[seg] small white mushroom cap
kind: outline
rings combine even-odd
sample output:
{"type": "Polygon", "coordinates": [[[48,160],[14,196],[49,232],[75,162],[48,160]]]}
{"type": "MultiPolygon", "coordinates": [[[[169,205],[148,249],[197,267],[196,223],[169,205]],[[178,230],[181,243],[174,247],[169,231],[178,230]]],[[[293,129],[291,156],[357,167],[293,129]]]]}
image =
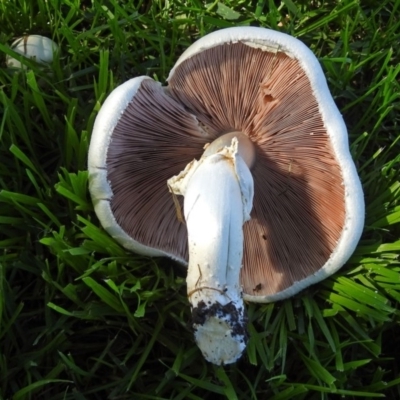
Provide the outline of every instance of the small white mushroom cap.
{"type": "MultiPolygon", "coordinates": [[[[29,36],[24,36],[17,39],[12,43],[11,48],[16,52],[28,58],[33,59],[39,63],[49,63],[53,61],[54,54],[58,49],[58,45],[52,40],[50,38],[39,35],[27,35],[29,36]]],[[[10,56],[7,56],[6,61],[6,65],[10,68],[22,69],[23,67],[20,61],[10,56]]]]}

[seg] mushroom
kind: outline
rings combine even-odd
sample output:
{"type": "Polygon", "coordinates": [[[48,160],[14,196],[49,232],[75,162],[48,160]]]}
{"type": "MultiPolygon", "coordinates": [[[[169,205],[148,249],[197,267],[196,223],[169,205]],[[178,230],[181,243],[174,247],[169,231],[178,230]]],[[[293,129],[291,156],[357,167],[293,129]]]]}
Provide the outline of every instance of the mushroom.
{"type": "Polygon", "coordinates": [[[167,88],[147,77],[134,78],[116,88],[106,100],[96,119],[89,151],[90,189],[96,212],[104,228],[127,249],[149,256],[167,256],[188,266],[187,287],[196,342],[207,360],[216,364],[230,364],[240,357],[247,343],[246,314],[243,300],[262,303],[284,299],[325,278],[339,269],[354,251],[362,232],[364,220],[364,204],[362,188],[350,152],[345,124],[329,92],[321,67],[312,52],[300,41],[283,33],[256,27],[239,27],[217,31],[198,40],[183,53],[170,73],[167,88]],[[182,216],[182,198],[183,194],[184,224],[182,216]]]}
{"type": "MultiPolygon", "coordinates": [[[[47,37],[42,36],[38,35],[27,35],[29,36],[24,36],[17,39],[12,43],[11,48],[16,52],[23,55],[27,58],[33,59],[39,63],[48,63],[52,62],[54,54],[58,49],[58,47],[56,43],[47,37]]],[[[20,61],[10,56],[6,56],[6,62],[7,66],[11,68],[22,69],[23,67],[20,61]]]]}

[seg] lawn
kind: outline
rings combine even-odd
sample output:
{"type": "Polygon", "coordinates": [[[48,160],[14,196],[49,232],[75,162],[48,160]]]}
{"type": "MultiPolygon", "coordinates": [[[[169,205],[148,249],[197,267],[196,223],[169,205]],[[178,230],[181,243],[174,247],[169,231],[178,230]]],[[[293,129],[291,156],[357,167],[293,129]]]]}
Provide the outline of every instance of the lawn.
{"type": "Polygon", "coordinates": [[[4,0],[0,1],[0,390],[0,399],[48,399],[270,399],[400,398],[400,9],[400,0],[238,1],[204,3],[198,0],[142,1],[4,0]],[[366,221],[363,236],[353,256],[339,272],[288,300],[264,305],[248,304],[250,341],[241,361],[224,368],[205,362],[193,339],[185,282],[186,270],[168,259],[152,259],[129,253],[106,234],[95,215],[88,191],[87,153],[94,120],[105,98],[117,86],[131,77],[146,75],[165,84],[169,71],[180,55],[195,39],[220,28],[236,26],[260,26],[292,34],[309,46],[322,64],[332,95],[347,124],[353,157],[362,181],[366,204],[366,221]],[[6,67],[5,60],[14,39],[27,33],[51,37],[61,48],[51,65],[44,67],[20,58],[27,68],[15,72],[6,67]]]}

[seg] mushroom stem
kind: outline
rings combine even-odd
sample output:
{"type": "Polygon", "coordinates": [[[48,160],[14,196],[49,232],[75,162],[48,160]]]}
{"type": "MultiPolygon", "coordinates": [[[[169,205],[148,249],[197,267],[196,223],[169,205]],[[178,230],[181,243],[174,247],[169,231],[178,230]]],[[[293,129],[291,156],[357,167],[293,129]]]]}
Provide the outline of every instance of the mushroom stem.
{"type": "Polygon", "coordinates": [[[236,361],[241,355],[246,346],[247,336],[246,325],[247,319],[242,297],[242,291],[240,283],[240,273],[243,255],[243,223],[250,219],[253,197],[253,181],[251,173],[240,153],[238,138],[234,135],[229,146],[215,149],[213,153],[209,151],[198,161],[194,160],[180,174],[167,181],[172,193],[184,195],[184,212],[188,231],[189,259],[187,282],[188,297],[192,307],[193,326],[195,333],[195,339],[205,358],[215,364],[228,364],[236,361]]]}

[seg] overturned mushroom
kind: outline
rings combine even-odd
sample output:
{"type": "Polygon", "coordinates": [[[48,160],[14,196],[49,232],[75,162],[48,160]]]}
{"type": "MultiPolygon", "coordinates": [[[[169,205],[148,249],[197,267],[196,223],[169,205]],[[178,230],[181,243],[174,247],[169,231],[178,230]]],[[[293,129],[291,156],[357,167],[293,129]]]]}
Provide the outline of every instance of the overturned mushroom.
{"type": "Polygon", "coordinates": [[[243,301],[268,302],[286,298],[337,271],[351,255],[361,235],[364,219],[363,192],[349,150],[347,134],[343,120],[330,94],[320,66],[309,49],[293,37],[267,29],[246,27],[225,29],[206,36],[195,43],[182,55],[170,74],[167,89],[147,77],[134,78],[115,89],[106,100],[96,120],[89,151],[90,190],[98,217],[107,231],[128,249],[148,256],[168,256],[188,266],[188,296],[191,304],[196,341],[206,359],[216,364],[230,364],[240,357],[246,345],[246,315],[243,301]],[[180,207],[170,197],[184,195],[185,225],[179,221],[180,207]]]}

